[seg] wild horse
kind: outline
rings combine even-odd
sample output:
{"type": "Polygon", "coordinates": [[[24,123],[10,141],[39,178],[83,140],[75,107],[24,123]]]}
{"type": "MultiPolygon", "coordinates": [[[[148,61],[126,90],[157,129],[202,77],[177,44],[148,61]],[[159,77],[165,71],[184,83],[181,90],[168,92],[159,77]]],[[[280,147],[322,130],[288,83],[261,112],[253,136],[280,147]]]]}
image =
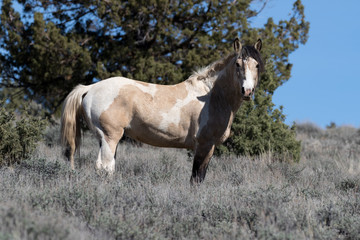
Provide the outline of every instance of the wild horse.
{"type": "Polygon", "coordinates": [[[264,68],[260,53],[262,43],[260,39],[252,46],[242,46],[237,37],[234,42],[234,52],[223,59],[219,60],[196,72],[183,82],[173,85],[164,85],[152,84],[133,80],[122,77],[113,77],[87,86],[79,85],[68,95],[64,103],[61,120],[61,128],[62,142],[67,148],[66,154],[71,163],[71,166],[74,170],[74,154],[80,143],[80,118],[84,119],[89,127],[96,135],[99,140],[100,148],[96,163],[97,169],[104,169],[111,174],[115,169],[115,153],[118,142],[124,134],[134,139],[154,146],[192,149],[195,153],[191,178],[191,183],[200,183],[205,177],[207,167],[216,145],[222,143],[229,137],[231,125],[235,114],[244,100],[250,100],[258,83],[259,75],[264,68]]]}

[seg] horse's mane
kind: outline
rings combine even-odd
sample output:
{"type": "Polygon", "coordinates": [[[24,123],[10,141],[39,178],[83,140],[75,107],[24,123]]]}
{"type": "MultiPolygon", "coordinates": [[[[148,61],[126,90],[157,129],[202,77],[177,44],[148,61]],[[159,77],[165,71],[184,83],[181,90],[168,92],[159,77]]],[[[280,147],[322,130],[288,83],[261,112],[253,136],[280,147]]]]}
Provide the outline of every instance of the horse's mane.
{"type": "Polygon", "coordinates": [[[236,53],[234,52],[223,58],[212,63],[205,67],[199,69],[193,72],[193,73],[190,77],[190,78],[194,78],[199,80],[203,80],[214,76],[216,73],[217,72],[221,71],[222,69],[226,67],[230,60],[231,61],[236,55],[236,53]]]}
{"type": "Polygon", "coordinates": [[[236,55],[236,53],[232,53],[225,57],[212,63],[205,67],[199,69],[193,72],[193,73],[186,81],[190,82],[192,84],[196,84],[196,82],[200,81],[204,83],[210,89],[212,89],[217,78],[216,76],[218,72],[219,72],[226,67],[230,60],[231,61],[236,55]]]}
{"type": "MultiPolygon", "coordinates": [[[[193,79],[194,78],[198,80],[202,80],[211,78],[212,77],[218,72],[225,68],[229,63],[237,54],[238,53],[234,52],[221,59],[216,61],[205,67],[199,69],[193,72],[193,73],[189,78],[189,79],[193,79]]],[[[259,66],[259,71],[262,72],[264,71],[264,64],[261,57],[260,53],[252,46],[243,46],[240,55],[243,59],[250,57],[254,59],[258,62],[259,66]]]]}

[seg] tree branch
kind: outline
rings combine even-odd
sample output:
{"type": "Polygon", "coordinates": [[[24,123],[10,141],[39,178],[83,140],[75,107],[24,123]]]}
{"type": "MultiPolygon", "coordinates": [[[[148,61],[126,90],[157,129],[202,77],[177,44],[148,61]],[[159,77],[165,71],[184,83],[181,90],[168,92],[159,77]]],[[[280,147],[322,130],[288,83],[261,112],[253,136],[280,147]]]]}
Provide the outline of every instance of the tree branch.
{"type": "MultiPolygon", "coordinates": [[[[261,8],[259,9],[261,10],[255,11],[254,10],[254,14],[251,16],[249,17],[255,17],[261,13],[265,8],[267,4],[269,1],[270,0],[264,0],[264,2],[261,8]]],[[[233,4],[234,3],[237,1],[235,0],[234,0],[233,4]]]]}

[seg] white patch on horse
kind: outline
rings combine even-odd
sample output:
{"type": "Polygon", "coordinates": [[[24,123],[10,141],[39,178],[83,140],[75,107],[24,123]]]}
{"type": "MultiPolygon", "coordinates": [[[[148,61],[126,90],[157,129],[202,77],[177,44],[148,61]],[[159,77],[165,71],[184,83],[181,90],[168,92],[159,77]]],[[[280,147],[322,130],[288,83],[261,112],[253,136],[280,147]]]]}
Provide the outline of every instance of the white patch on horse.
{"type": "Polygon", "coordinates": [[[188,92],[187,96],[183,99],[178,99],[175,104],[169,111],[161,113],[162,119],[162,120],[159,125],[159,128],[164,131],[167,131],[171,124],[173,124],[177,127],[180,123],[181,119],[181,114],[183,107],[190,103],[192,101],[197,100],[201,105],[202,103],[201,109],[205,103],[205,102],[198,100],[198,97],[203,95],[207,93],[202,89],[198,89],[197,87],[199,86],[192,86],[191,84],[187,84],[186,87],[187,92],[188,92]]]}
{"type": "Polygon", "coordinates": [[[157,86],[154,84],[148,84],[148,86],[143,85],[136,82],[132,82],[134,83],[132,85],[137,87],[138,88],[143,92],[149,94],[153,97],[154,97],[157,91],[157,86]]]}
{"type": "Polygon", "coordinates": [[[245,90],[250,90],[248,89],[252,90],[255,86],[255,83],[253,75],[248,65],[248,64],[245,63],[245,79],[243,83],[243,88],[244,86],[245,90]]]}

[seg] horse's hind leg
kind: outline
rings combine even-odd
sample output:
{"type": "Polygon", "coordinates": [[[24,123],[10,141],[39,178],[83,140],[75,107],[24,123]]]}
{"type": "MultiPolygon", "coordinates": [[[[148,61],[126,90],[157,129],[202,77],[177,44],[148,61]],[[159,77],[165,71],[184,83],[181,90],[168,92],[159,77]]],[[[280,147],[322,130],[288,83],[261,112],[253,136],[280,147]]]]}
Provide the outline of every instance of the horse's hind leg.
{"type": "Polygon", "coordinates": [[[101,144],[102,146],[101,142],[101,140],[99,144],[100,146],[100,147],[97,160],[96,161],[96,167],[98,170],[102,169],[101,153],[101,144]]]}
{"type": "Polygon", "coordinates": [[[124,130],[122,129],[115,132],[117,133],[113,133],[110,135],[106,134],[105,135],[103,131],[101,135],[100,146],[100,150],[96,164],[96,167],[99,169],[103,168],[105,170],[110,174],[112,174],[115,170],[115,158],[114,158],[116,151],[117,145],[123,134],[124,130]]]}
{"type": "Polygon", "coordinates": [[[198,146],[195,153],[192,172],[191,181],[190,179],[191,184],[196,184],[201,182],[204,180],[209,162],[213,154],[215,146],[214,144],[205,144],[203,145],[198,145],[198,146]]]}

